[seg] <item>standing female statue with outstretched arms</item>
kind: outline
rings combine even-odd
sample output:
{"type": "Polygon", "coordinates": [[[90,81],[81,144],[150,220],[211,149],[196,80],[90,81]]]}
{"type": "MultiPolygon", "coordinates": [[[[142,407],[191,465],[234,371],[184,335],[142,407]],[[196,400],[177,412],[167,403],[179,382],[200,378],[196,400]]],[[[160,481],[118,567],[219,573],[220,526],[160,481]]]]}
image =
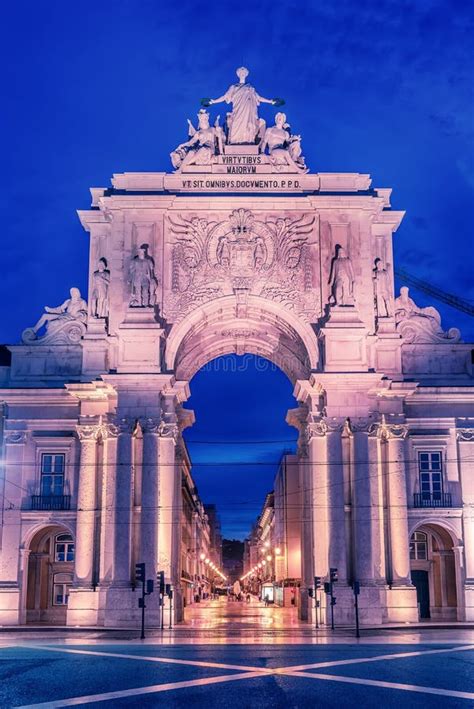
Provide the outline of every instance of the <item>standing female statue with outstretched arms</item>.
{"type": "Polygon", "coordinates": [[[228,141],[229,144],[254,144],[259,130],[259,122],[257,110],[260,103],[267,103],[273,105],[283,105],[282,99],[267,99],[259,95],[251,84],[245,83],[249,72],[245,67],[239,67],[236,72],[240,82],[231,85],[224,95],[215,99],[202,99],[201,103],[206,106],[223,102],[232,103],[232,110],[228,141]]]}

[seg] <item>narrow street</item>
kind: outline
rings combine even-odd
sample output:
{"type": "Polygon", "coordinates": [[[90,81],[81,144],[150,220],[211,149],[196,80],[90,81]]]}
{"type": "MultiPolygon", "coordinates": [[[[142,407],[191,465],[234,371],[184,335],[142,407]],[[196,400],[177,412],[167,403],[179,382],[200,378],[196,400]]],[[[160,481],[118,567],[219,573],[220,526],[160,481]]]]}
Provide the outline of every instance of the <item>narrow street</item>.
{"type": "Polygon", "coordinates": [[[185,626],[194,629],[204,630],[223,631],[230,634],[235,633],[262,631],[278,631],[296,629],[308,629],[308,624],[299,622],[296,608],[281,608],[272,604],[266,607],[263,601],[252,598],[250,604],[245,601],[227,600],[227,597],[222,596],[215,600],[210,600],[188,606],[185,610],[185,626]]]}

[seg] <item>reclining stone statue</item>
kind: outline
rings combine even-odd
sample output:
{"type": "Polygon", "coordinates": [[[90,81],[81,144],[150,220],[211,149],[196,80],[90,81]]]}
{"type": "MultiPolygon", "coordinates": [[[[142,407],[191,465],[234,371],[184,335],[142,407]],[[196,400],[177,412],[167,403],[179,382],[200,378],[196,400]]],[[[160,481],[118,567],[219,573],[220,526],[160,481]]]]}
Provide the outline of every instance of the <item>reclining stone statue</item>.
{"type": "Polygon", "coordinates": [[[45,307],[45,311],[33,328],[26,328],[22,334],[22,341],[27,344],[51,342],[69,344],[77,344],[86,331],[86,325],[88,305],[82,297],[79,289],[74,287],[70,289],[70,297],[57,307],[45,307]],[[45,332],[43,336],[38,337],[38,332],[45,326],[45,332]]]}
{"type": "Polygon", "coordinates": [[[395,300],[395,320],[398,331],[406,343],[415,344],[428,344],[437,343],[442,344],[458,342],[460,339],[460,331],[456,328],[451,328],[447,331],[444,331],[441,326],[441,318],[439,313],[434,307],[430,306],[422,308],[418,307],[415,303],[409,296],[409,287],[403,286],[400,290],[400,294],[395,300]]]}

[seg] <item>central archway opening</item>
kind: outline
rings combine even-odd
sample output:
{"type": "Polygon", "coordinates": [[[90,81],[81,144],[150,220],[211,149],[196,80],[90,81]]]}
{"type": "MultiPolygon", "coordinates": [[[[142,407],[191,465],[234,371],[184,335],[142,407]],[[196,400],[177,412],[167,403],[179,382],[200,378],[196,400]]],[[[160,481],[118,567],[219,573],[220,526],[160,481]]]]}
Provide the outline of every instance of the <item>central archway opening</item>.
{"type": "MultiPolygon", "coordinates": [[[[192,477],[208,513],[212,537],[215,532],[222,537],[222,553],[217,562],[227,579],[215,578],[210,598],[193,597],[185,612],[185,621],[212,627],[225,623],[279,625],[284,623],[280,609],[284,605],[282,588],[285,582],[286,565],[282,562],[287,551],[279,537],[285,530],[275,530],[275,480],[286,457],[295,458],[298,431],[286,422],[288,410],[296,407],[292,383],[286,374],[269,360],[253,354],[231,354],[212,359],[199,369],[190,382],[191,396],[186,405],[194,411],[196,422],[183,433],[192,464],[192,477]],[[249,568],[259,565],[258,571],[248,575],[249,568]],[[265,607],[265,595],[269,603],[265,607]]],[[[298,467],[293,465],[292,477],[298,476],[298,467]]],[[[296,612],[294,607],[282,613],[296,612]]],[[[219,546],[220,539],[210,539],[219,546]]]]}

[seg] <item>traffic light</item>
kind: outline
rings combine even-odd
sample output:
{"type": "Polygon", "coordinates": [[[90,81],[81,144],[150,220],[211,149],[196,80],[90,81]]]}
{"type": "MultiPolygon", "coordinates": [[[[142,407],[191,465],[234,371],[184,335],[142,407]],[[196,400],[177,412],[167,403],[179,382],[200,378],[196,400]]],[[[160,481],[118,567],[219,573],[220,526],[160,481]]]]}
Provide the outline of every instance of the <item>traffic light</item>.
{"type": "Polygon", "coordinates": [[[353,592],[356,596],[360,594],[360,582],[358,581],[354,581],[353,584],[353,592]]]}
{"type": "Polygon", "coordinates": [[[153,593],[154,591],[154,582],[152,579],[148,579],[146,582],[146,594],[149,595],[153,593]]]}
{"type": "Polygon", "coordinates": [[[166,584],[165,587],[165,592],[167,596],[172,597],[170,596],[171,592],[171,584],[166,584]]]}
{"type": "Polygon", "coordinates": [[[315,576],[314,579],[314,584],[315,590],[316,590],[320,589],[322,585],[321,581],[322,581],[321,577],[317,576],[315,576]]]}
{"type": "Polygon", "coordinates": [[[331,583],[337,582],[338,580],[338,569],[333,567],[331,567],[330,570],[330,579],[331,583]]]}
{"type": "Polygon", "coordinates": [[[165,580],[164,571],[159,571],[157,574],[157,579],[159,586],[159,593],[163,596],[165,593],[165,580]]]}
{"type": "Polygon", "coordinates": [[[329,582],[325,582],[324,585],[324,593],[326,594],[330,594],[331,592],[331,585],[329,582]]]}
{"type": "Polygon", "coordinates": [[[309,588],[308,591],[308,593],[309,597],[313,598],[314,594],[313,588],[309,588]]]}
{"type": "Polygon", "coordinates": [[[135,564],[135,579],[137,583],[143,583],[145,580],[145,563],[137,563],[139,564],[135,564]]]}

